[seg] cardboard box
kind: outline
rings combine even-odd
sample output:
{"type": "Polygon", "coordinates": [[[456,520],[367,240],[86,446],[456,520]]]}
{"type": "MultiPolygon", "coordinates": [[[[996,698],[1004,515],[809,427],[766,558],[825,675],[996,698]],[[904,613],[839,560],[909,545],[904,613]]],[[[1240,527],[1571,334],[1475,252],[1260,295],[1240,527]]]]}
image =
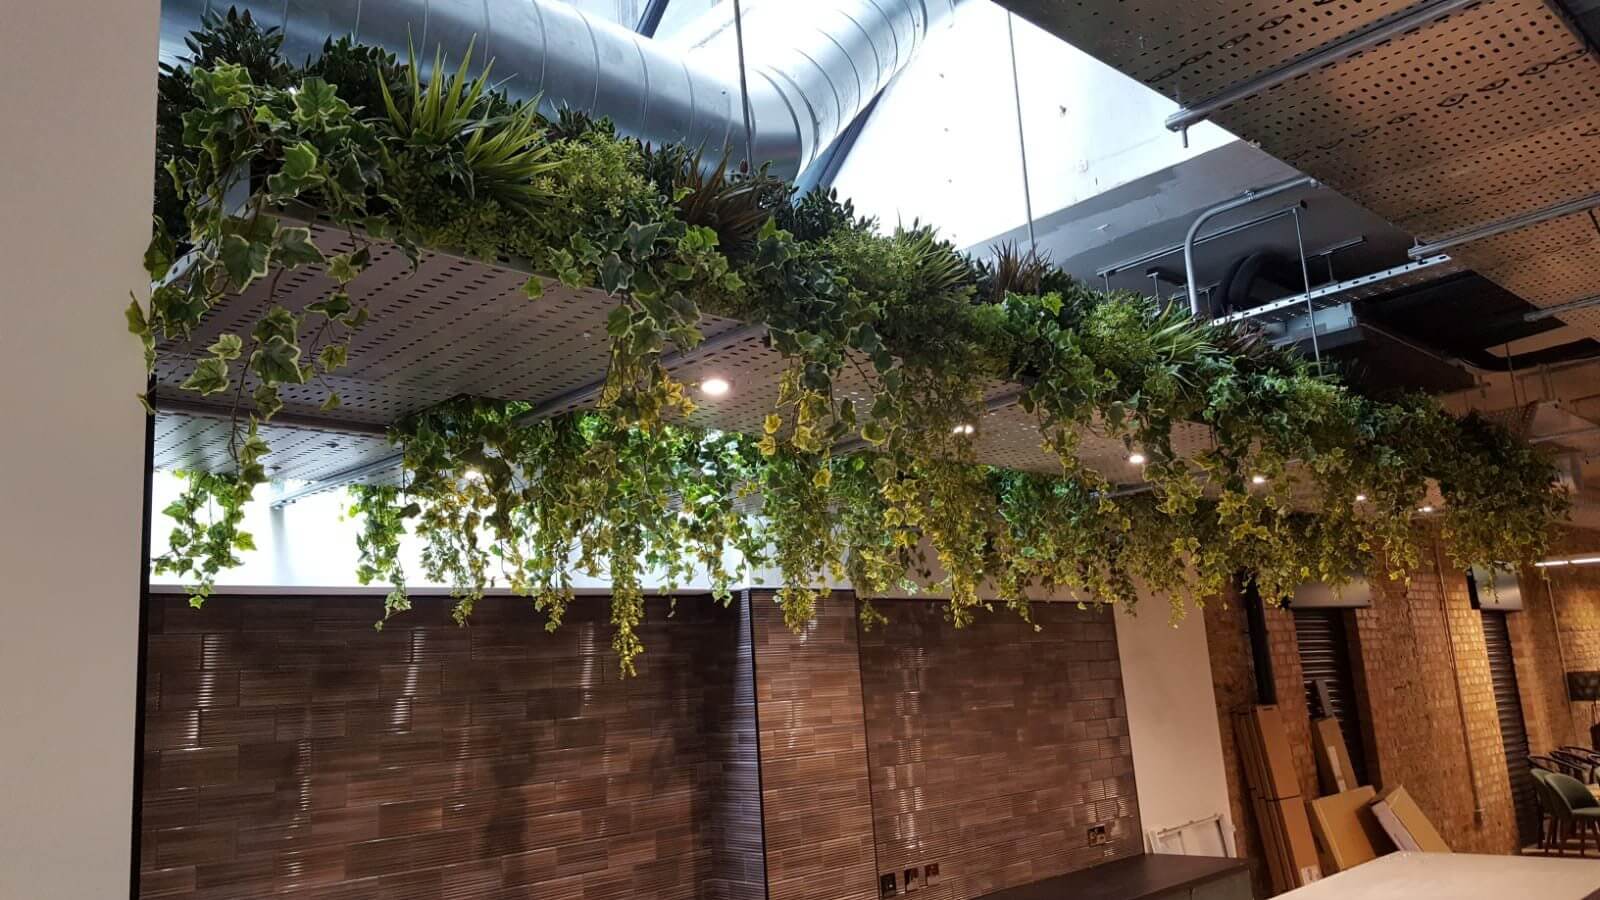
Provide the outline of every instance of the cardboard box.
{"type": "Polygon", "coordinates": [[[1373,788],[1364,786],[1353,790],[1309,801],[1310,816],[1314,834],[1322,854],[1325,870],[1330,874],[1344,871],[1389,851],[1393,846],[1369,807],[1377,795],[1373,788]]]}
{"type": "Polygon", "coordinates": [[[1296,880],[1291,874],[1290,861],[1280,842],[1281,829],[1274,819],[1274,812],[1267,801],[1257,795],[1252,797],[1253,808],[1263,843],[1261,854],[1266,861],[1270,883],[1274,893],[1283,893],[1296,887],[1296,880]]]}
{"type": "Polygon", "coordinates": [[[1327,717],[1312,721],[1312,734],[1318,771],[1324,790],[1331,794],[1341,794],[1360,787],[1337,718],[1327,717]]]}
{"type": "Polygon", "coordinates": [[[1258,742],[1258,750],[1267,778],[1260,788],[1268,799],[1285,799],[1302,795],[1285,727],[1278,706],[1255,706],[1249,713],[1258,742]]]}
{"type": "Polygon", "coordinates": [[[1403,850],[1430,852],[1451,852],[1449,847],[1404,788],[1398,786],[1382,793],[1371,806],[1374,816],[1397,847],[1403,850]]]}
{"type": "Polygon", "coordinates": [[[1283,832],[1287,838],[1286,848],[1296,880],[1296,886],[1304,886],[1321,879],[1323,873],[1318,858],[1305,805],[1300,797],[1267,802],[1279,808],[1278,814],[1281,819],[1283,832]]]}

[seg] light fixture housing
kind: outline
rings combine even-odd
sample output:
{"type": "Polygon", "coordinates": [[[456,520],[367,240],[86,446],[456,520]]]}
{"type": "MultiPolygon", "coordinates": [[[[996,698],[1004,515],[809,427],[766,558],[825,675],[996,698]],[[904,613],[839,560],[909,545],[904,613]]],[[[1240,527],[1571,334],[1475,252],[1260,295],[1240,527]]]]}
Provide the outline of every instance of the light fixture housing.
{"type": "Polygon", "coordinates": [[[1257,474],[1251,476],[1251,483],[1254,485],[1262,485],[1266,484],[1268,479],[1263,475],[1257,474]]]}
{"type": "Polygon", "coordinates": [[[961,435],[971,435],[975,433],[975,426],[970,423],[962,423],[953,427],[952,434],[961,435]]]}
{"type": "Polygon", "coordinates": [[[1128,455],[1127,460],[1131,465],[1144,465],[1147,460],[1146,456],[1141,452],[1137,451],[1133,451],[1128,455]]]}
{"type": "Polygon", "coordinates": [[[727,395],[731,389],[731,383],[723,377],[713,376],[702,380],[700,384],[700,391],[707,396],[716,397],[727,395]]]}
{"type": "Polygon", "coordinates": [[[1368,498],[1366,494],[1362,493],[1357,493],[1354,498],[1355,502],[1360,503],[1367,502],[1368,498]]]}

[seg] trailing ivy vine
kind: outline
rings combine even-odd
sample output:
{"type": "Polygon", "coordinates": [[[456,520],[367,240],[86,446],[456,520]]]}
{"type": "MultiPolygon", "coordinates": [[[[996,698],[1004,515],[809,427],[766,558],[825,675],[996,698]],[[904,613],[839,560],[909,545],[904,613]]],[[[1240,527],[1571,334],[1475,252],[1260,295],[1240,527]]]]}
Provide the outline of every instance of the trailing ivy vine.
{"type": "Polygon", "coordinates": [[[453,70],[436,50],[430,68],[342,39],[302,68],[280,58],[281,37],[230,11],[190,41],[191,62],[162,71],[157,228],[146,259],[154,293],[126,313],[154,369],[162,342],[176,342],[186,390],[230,397],[235,413],[232,472],[196,473],[168,512],[179,524],[158,569],[194,580],[197,603],[251,541],[239,528],[243,504],[267,477],[260,429],[281,407],[280,386],[313,384],[345,364],[349,337],[367,321],[362,278],[374,242],[530,260],[529,303],[553,280],[610,295],[608,379],[595,410],[531,422],[524,404],[468,397],[405,418],[391,434],[404,453],[405,487],[355,487],[362,582],[390,584],[385,617],[408,609],[400,537],[414,532],[427,578],[453,584],[459,621],[492,583],[528,596],[557,628],[581,572],[611,584],[615,652],[631,672],[646,583],[681,584],[700,572],[726,598],[734,559],[780,571],[779,600],[792,627],[811,620],[827,579],[846,578],[867,595],[935,580],[959,626],[993,595],[1023,615],[1038,591],[1132,604],[1140,582],[1182,600],[1216,595],[1240,569],[1274,602],[1309,578],[1339,583],[1380,558],[1396,578],[1419,560],[1413,518],[1433,484],[1443,496],[1442,529],[1456,564],[1506,565],[1538,557],[1565,505],[1548,462],[1500,428],[1473,416],[1457,420],[1426,398],[1368,399],[1249,331],[1207,324],[1133,294],[1092,291],[1033,253],[1000,246],[989,261],[968,258],[923,225],[884,232],[830,192],[804,194],[763,172],[710,165],[698,150],[646,147],[580,115],[545,116],[494,91],[488,64],[474,75],[470,48],[453,70]],[[760,435],[703,433],[682,424],[693,400],[660,362],[664,350],[695,346],[704,312],[762,323],[788,364],[760,435]],[[1062,467],[1047,475],[979,465],[973,447],[987,389],[1011,382],[1062,467]],[[1126,492],[1078,461],[1078,442],[1093,430],[1144,454],[1146,487],[1126,492]],[[251,327],[194,348],[187,343],[224,299],[255,286],[264,299],[251,327]],[[327,296],[302,310],[279,305],[274,288],[284,272],[309,266],[331,276],[327,296]],[[300,203],[347,230],[349,251],[330,256],[280,212],[300,203]],[[1211,446],[1180,456],[1171,439],[1180,422],[1205,426],[1211,446]],[[870,393],[854,401],[838,388],[847,377],[870,393]]]}

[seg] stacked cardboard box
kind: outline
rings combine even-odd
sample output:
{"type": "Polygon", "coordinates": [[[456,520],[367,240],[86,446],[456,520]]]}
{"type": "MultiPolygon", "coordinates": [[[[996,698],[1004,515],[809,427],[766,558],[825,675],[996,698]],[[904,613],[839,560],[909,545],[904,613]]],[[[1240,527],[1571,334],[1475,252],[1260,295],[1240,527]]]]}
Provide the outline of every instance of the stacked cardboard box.
{"type": "Polygon", "coordinates": [[[1269,872],[1275,891],[1284,892],[1319,880],[1322,876],[1308,818],[1280,712],[1276,706],[1258,706],[1235,717],[1235,728],[1247,774],[1251,799],[1263,837],[1269,872]]]}

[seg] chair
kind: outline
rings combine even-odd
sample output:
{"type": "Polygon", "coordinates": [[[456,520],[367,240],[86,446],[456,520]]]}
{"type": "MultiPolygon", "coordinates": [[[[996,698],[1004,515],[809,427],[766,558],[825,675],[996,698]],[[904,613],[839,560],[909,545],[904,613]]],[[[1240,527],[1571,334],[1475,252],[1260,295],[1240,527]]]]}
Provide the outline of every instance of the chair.
{"type": "Polygon", "coordinates": [[[1562,765],[1562,772],[1585,784],[1594,782],[1595,771],[1596,767],[1594,761],[1586,755],[1581,755],[1565,748],[1550,751],[1550,757],[1562,765]]]}
{"type": "Polygon", "coordinates": [[[1596,847],[1600,851],[1600,801],[1595,798],[1584,784],[1573,777],[1559,773],[1546,772],[1537,777],[1536,784],[1542,782],[1552,801],[1553,809],[1554,842],[1559,854],[1565,855],[1565,841],[1573,831],[1577,834],[1579,841],[1578,852],[1581,857],[1585,851],[1588,832],[1594,831],[1596,835],[1596,847]]]}
{"type": "Polygon", "coordinates": [[[1545,777],[1551,773],[1551,769],[1539,767],[1536,757],[1530,757],[1530,774],[1533,778],[1536,798],[1540,815],[1539,840],[1538,846],[1541,851],[1549,851],[1555,847],[1558,818],[1562,807],[1558,799],[1554,797],[1545,777]]]}

